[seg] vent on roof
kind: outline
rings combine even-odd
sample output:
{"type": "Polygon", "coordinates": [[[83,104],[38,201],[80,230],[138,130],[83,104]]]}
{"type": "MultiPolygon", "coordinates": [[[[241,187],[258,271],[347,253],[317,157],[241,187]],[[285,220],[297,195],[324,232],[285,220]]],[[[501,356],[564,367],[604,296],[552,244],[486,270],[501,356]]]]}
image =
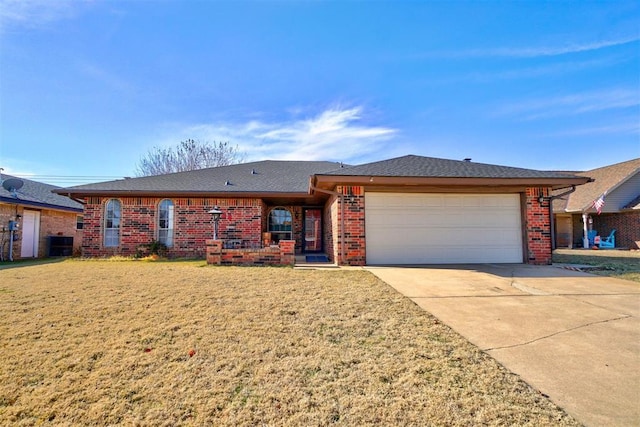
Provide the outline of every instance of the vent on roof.
{"type": "Polygon", "coordinates": [[[464,158],[463,160],[466,162],[471,162],[472,159],[470,158],[464,158]]]}
{"type": "Polygon", "coordinates": [[[224,185],[227,186],[231,185],[230,181],[228,180],[226,180],[224,185]]]}
{"type": "Polygon", "coordinates": [[[252,168],[251,173],[253,175],[257,174],[257,173],[254,168],[253,170],[252,168]]]}

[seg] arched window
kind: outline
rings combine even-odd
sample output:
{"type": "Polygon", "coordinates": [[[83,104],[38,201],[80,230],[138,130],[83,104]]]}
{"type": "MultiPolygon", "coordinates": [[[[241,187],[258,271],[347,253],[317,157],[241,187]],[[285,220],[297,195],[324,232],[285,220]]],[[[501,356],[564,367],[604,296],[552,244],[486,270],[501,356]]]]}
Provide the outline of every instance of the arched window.
{"type": "Polygon", "coordinates": [[[281,240],[292,240],[292,216],[290,212],[284,208],[279,207],[272,210],[269,215],[268,230],[271,234],[272,240],[276,243],[281,240]]]}
{"type": "Polygon", "coordinates": [[[110,199],[106,204],[105,208],[104,233],[104,247],[117,247],[119,244],[121,216],[121,204],[119,200],[115,199],[110,199]]]}
{"type": "Polygon", "coordinates": [[[174,204],[171,200],[165,199],[160,202],[158,209],[158,241],[169,247],[173,246],[174,223],[174,204]]]}

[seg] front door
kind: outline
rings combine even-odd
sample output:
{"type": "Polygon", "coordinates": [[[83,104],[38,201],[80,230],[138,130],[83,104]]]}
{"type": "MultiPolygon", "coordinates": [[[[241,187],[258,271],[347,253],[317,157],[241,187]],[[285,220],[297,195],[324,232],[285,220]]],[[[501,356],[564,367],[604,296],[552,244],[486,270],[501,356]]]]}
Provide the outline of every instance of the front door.
{"type": "Polygon", "coordinates": [[[23,213],[22,227],[21,256],[22,258],[37,257],[38,255],[39,232],[40,224],[40,212],[36,211],[25,210],[23,213]]]}
{"type": "Polygon", "coordinates": [[[320,252],[322,249],[322,209],[312,208],[304,209],[304,252],[320,252]]]}

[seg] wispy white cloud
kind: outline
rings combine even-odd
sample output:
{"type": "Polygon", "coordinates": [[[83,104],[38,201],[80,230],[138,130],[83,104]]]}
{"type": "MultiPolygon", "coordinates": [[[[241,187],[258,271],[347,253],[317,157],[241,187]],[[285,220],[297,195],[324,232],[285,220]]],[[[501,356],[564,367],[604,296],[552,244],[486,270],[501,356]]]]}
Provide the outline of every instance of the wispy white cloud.
{"type": "Polygon", "coordinates": [[[592,51],[640,42],[640,35],[636,34],[617,38],[611,38],[593,41],[581,42],[559,43],[555,45],[508,47],[496,47],[482,48],[452,51],[434,52],[417,55],[418,58],[457,58],[461,59],[470,58],[487,58],[491,57],[506,58],[525,58],[548,57],[578,53],[592,51]]]}
{"type": "Polygon", "coordinates": [[[5,31],[8,29],[17,27],[33,29],[42,27],[54,22],[74,16],[77,4],[86,3],[86,1],[60,0],[0,0],[0,31],[5,31]]]}
{"type": "MultiPolygon", "coordinates": [[[[247,154],[247,160],[273,159],[292,160],[324,160],[349,161],[353,159],[367,158],[381,149],[384,143],[397,134],[399,130],[389,127],[368,125],[363,123],[363,107],[344,108],[334,106],[311,117],[272,122],[254,120],[243,122],[231,122],[193,125],[182,128],[177,138],[183,139],[190,138],[215,141],[227,141],[238,145],[239,149],[247,154]]],[[[171,137],[169,144],[175,144],[175,137],[171,137]]]]}
{"type": "Polygon", "coordinates": [[[640,92],[636,89],[610,89],[608,90],[596,91],[538,99],[504,105],[493,112],[493,116],[514,116],[524,120],[532,120],[552,117],[569,116],[601,111],[640,106],[640,92]]]}
{"type": "Polygon", "coordinates": [[[580,137],[589,136],[612,135],[640,135],[640,124],[637,120],[630,120],[626,122],[615,123],[598,126],[590,126],[556,132],[548,136],[561,137],[571,137],[575,136],[580,137]]]}
{"type": "Polygon", "coordinates": [[[85,75],[107,86],[111,89],[121,92],[133,91],[133,87],[129,82],[104,68],[92,63],[84,61],[78,64],[79,70],[85,75]]]}
{"type": "Polygon", "coordinates": [[[461,52],[461,55],[465,56],[484,57],[488,56],[497,57],[519,57],[524,58],[553,56],[590,51],[633,43],[640,41],[640,36],[636,35],[617,39],[610,39],[591,42],[577,43],[571,43],[558,46],[518,47],[495,48],[471,50],[461,52]]]}
{"type": "Polygon", "coordinates": [[[492,72],[475,72],[468,75],[460,77],[459,80],[481,82],[500,80],[512,80],[534,78],[559,75],[577,72],[587,69],[599,68],[612,66],[632,59],[630,55],[626,57],[610,57],[598,59],[581,61],[570,61],[544,65],[512,69],[503,71],[492,72]]]}

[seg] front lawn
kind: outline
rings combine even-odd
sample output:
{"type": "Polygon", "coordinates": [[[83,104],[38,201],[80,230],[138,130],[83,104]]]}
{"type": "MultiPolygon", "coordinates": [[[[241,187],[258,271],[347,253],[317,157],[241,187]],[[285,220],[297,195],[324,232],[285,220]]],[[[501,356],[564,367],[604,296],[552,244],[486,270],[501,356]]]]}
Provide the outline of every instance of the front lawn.
{"type": "Polygon", "coordinates": [[[595,274],[640,282],[640,251],[616,250],[571,249],[556,249],[553,254],[553,263],[574,264],[592,266],[586,271],[595,274]]]}
{"type": "Polygon", "coordinates": [[[210,267],[201,262],[121,262],[69,260],[57,263],[0,269],[0,424],[35,425],[49,422],[68,425],[331,425],[578,425],[566,413],[467,341],[366,271],[311,271],[282,268],[210,267]]]}

